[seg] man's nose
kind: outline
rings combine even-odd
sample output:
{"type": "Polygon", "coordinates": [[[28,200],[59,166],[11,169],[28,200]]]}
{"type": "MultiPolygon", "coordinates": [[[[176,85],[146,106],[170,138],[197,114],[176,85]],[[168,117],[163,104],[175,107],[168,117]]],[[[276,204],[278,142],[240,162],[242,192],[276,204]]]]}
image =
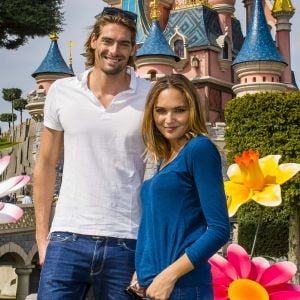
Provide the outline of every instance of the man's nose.
{"type": "Polygon", "coordinates": [[[113,53],[117,53],[119,49],[119,44],[116,42],[114,43],[110,46],[110,52],[113,53]]]}

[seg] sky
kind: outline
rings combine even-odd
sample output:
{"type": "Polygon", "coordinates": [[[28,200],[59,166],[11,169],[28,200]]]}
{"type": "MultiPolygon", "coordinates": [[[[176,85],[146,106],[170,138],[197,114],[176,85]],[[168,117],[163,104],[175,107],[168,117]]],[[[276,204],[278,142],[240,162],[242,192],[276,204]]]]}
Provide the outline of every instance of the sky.
{"type": "MultiPolygon", "coordinates": [[[[10,112],[10,103],[2,99],[2,88],[20,88],[23,92],[21,97],[26,98],[28,93],[32,91],[36,88],[36,83],[34,79],[31,75],[38,67],[46,55],[50,45],[50,40],[48,36],[39,38],[29,39],[26,45],[21,47],[17,50],[6,50],[0,47],[0,114],[6,112],[10,112]]],[[[81,54],[83,51],[83,45],[89,33],[89,28],[94,22],[94,16],[98,14],[106,4],[100,0],[65,0],[63,4],[63,10],[65,13],[64,30],[60,35],[58,43],[61,52],[67,64],[69,56],[69,41],[74,41],[74,47],[72,47],[73,69],[76,74],[84,71],[84,59],[81,54]]],[[[300,13],[300,1],[296,0],[291,0],[296,10],[293,18],[289,21],[292,23],[291,42],[291,51],[292,69],[294,70],[298,86],[300,86],[300,59],[299,55],[300,43],[300,13]]],[[[241,22],[244,36],[245,34],[245,11],[242,0],[236,0],[236,10],[235,15],[241,22]]],[[[8,124],[0,121],[2,131],[7,130],[8,124]]],[[[19,112],[15,112],[18,116],[16,124],[19,123],[19,112]]],[[[25,118],[30,116],[29,114],[25,114],[25,118]]]]}

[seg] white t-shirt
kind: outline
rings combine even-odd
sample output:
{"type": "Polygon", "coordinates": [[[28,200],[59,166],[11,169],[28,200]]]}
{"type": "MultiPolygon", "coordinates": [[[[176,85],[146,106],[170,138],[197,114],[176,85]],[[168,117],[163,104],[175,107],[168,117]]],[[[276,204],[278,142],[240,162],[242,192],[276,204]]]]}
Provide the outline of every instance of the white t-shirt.
{"type": "Polygon", "coordinates": [[[140,217],[140,200],[139,195],[144,173],[144,163],[142,155],[144,151],[144,146],[141,136],[141,123],[146,97],[151,85],[147,80],[137,78],[133,70],[128,67],[131,77],[130,88],[120,93],[114,97],[110,106],[105,109],[87,86],[88,70],[78,76],[58,80],[51,85],[45,102],[44,125],[49,128],[60,131],[64,131],[64,166],[62,183],[51,231],[67,231],[81,234],[120,237],[121,238],[136,238],[140,217]]]}

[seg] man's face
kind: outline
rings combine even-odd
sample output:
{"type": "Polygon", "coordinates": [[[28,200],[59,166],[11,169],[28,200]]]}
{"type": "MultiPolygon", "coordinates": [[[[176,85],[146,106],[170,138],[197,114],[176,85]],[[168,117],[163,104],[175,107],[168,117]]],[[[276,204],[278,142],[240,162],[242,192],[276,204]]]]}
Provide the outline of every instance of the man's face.
{"type": "Polygon", "coordinates": [[[129,29],[124,26],[117,24],[112,23],[104,26],[101,33],[97,39],[95,35],[91,41],[91,46],[95,51],[95,68],[100,68],[102,72],[108,75],[116,75],[120,73],[125,70],[130,56],[133,56],[135,52],[135,46],[132,46],[131,41],[131,33],[129,29]]]}

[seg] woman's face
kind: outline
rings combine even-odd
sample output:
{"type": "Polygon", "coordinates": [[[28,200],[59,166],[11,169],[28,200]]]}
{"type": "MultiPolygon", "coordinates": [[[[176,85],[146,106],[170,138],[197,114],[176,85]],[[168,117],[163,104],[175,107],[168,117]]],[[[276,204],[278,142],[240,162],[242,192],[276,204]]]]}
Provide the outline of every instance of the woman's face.
{"type": "Polygon", "coordinates": [[[174,88],[167,88],[160,93],[158,97],[154,106],[154,121],[156,126],[162,135],[172,144],[176,144],[184,138],[185,134],[188,130],[189,113],[189,109],[187,101],[182,93],[178,89],[174,88]]]}

